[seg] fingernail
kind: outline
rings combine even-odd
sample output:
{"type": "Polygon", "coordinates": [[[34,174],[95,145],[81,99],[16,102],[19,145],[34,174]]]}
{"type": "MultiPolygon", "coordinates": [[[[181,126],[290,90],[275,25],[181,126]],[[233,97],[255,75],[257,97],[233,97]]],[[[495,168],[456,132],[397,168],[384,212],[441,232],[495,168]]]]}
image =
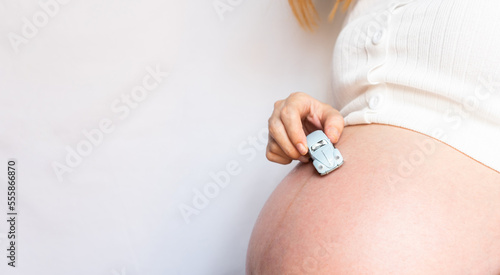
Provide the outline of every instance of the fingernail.
{"type": "Polygon", "coordinates": [[[307,154],[307,149],[302,143],[298,143],[297,146],[298,149],[301,155],[303,155],[307,154]]]}
{"type": "Polygon", "coordinates": [[[339,133],[337,129],[335,128],[329,128],[328,131],[328,135],[332,138],[333,136],[333,140],[331,141],[337,141],[339,137],[339,133]]]}

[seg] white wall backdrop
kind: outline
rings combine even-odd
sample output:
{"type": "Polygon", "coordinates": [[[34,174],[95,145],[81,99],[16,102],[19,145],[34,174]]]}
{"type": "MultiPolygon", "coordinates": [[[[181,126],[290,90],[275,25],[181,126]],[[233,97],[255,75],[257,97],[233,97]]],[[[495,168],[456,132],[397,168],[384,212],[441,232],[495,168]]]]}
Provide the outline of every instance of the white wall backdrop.
{"type": "MultiPolygon", "coordinates": [[[[267,121],[275,101],[295,91],[303,91],[325,101],[330,93],[331,55],[341,16],[332,24],[323,23],[315,34],[303,31],[295,21],[286,1],[242,0],[191,1],[73,0],[0,0],[0,172],[0,274],[85,274],[102,275],[169,274],[243,274],[247,246],[253,225],[264,202],[279,182],[294,165],[283,166],[266,161],[267,121]],[[17,159],[16,208],[12,211],[17,213],[14,234],[8,222],[7,161],[11,158],[17,159]],[[10,241],[15,241],[15,258],[7,258],[10,252],[10,241]],[[8,266],[15,260],[16,267],[8,266]]],[[[332,3],[319,3],[324,22],[332,3]]]]}

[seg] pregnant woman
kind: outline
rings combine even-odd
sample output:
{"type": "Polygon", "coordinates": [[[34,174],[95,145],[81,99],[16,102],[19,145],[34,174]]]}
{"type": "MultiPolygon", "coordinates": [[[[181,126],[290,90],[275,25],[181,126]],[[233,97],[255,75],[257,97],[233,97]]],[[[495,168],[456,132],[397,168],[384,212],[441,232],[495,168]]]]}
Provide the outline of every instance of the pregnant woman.
{"type": "MultiPolygon", "coordinates": [[[[281,182],[265,204],[253,230],[247,256],[247,274],[256,274],[500,274],[500,1],[438,0],[360,0],[351,2],[333,53],[333,106],[318,101],[304,93],[293,93],[286,99],[277,101],[269,123],[268,160],[283,164],[296,160],[303,161],[281,182]],[[345,164],[326,176],[319,176],[307,157],[306,134],[321,128],[343,155],[345,164]]],[[[310,0],[289,0],[292,9],[302,26],[313,28],[315,11],[310,0]]]]}

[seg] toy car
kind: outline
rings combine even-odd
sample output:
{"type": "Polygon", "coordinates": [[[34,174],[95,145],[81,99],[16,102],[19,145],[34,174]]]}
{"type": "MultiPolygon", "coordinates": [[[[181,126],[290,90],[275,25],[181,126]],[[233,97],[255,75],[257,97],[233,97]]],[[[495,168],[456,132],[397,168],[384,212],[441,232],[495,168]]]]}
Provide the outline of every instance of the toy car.
{"type": "Polygon", "coordinates": [[[307,137],[307,141],[308,145],[309,153],[313,161],[313,164],[317,171],[321,175],[325,175],[331,172],[341,166],[344,162],[343,158],[338,149],[334,147],[330,140],[323,131],[319,130],[310,133],[307,137]]]}

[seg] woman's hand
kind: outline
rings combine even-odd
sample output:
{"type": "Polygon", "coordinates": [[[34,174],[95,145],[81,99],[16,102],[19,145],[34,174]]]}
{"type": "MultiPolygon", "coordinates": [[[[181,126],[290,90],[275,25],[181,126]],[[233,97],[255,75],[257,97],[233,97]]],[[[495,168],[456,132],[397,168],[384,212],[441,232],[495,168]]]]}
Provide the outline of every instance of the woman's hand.
{"type": "Polygon", "coordinates": [[[288,164],[293,160],[299,160],[303,162],[307,162],[309,158],[307,155],[308,149],[306,135],[314,131],[319,129],[323,130],[330,139],[332,143],[336,143],[340,136],[344,127],[344,120],[338,111],[329,105],[321,102],[304,93],[299,92],[291,94],[287,99],[277,101],[274,106],[274,110],[272,115],[269,120],[269,137],[266,152],[266,156],[268,160],[282,164],[288,164]]]}

